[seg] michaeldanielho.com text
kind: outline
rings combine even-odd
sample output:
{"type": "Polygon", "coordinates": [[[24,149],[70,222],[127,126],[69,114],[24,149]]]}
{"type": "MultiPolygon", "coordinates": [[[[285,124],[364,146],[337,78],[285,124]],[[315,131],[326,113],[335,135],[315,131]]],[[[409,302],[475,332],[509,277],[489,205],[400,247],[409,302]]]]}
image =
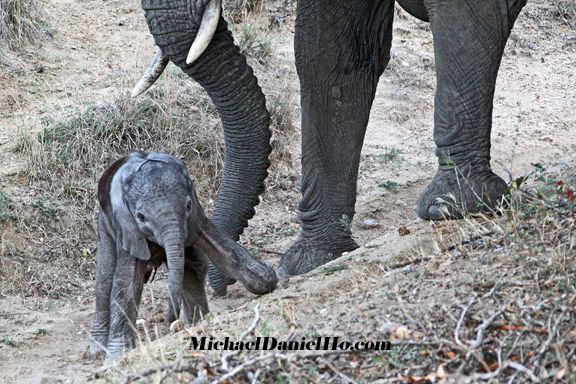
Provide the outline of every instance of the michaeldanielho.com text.
{"type": "Polygon", "coordinates": [[[203,336],[201,337],[191,337],[190,345],[190,349],[197,350],[280,350],[295,351],[318,350],[347,350],[370,351],[389,351],[392,346],[390,341],[351,341],[343,340],[338,337],[323,337],[309,338],[303,337],[299,340],[283,341],[271,336],[261,337],[257,337],[250,341],[234,341],[227,337],[222,340],[218,340],[212,337],[203,336]]]}

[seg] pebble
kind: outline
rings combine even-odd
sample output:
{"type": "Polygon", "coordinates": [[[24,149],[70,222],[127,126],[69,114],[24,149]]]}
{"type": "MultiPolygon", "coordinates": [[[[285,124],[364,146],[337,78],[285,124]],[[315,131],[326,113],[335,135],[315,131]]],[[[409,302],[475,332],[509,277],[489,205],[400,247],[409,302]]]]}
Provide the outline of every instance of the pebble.
{"type": "Polygon", "coordinates": [[[364,229],[371,229],[380,227],[380,224],[375,220],[371,218],[364,218],[366,219],[362,220],[359,226],[364,229]]]}

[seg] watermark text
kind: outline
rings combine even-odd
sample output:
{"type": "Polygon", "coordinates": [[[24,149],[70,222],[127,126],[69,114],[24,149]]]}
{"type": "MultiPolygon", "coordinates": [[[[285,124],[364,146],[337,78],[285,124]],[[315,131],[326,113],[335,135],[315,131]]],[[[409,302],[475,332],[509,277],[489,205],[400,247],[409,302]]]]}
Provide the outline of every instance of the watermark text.
{"type": "Polygon", "coordinates": [[[261,337],[256,337],[250,341],[235,341],[226,336],[223,340],[218,340],[213,337],[204,336],[200,337],[191,337],[189,349],[196,350],[267,350],[290,351],[331,350],[364,351],[389,351],[392,345],[390,341],[352,341],[344,340],[339,337],[321,337],[309,338],[303,337],[299,340],[283,341],[271,336],[261,337]]]}

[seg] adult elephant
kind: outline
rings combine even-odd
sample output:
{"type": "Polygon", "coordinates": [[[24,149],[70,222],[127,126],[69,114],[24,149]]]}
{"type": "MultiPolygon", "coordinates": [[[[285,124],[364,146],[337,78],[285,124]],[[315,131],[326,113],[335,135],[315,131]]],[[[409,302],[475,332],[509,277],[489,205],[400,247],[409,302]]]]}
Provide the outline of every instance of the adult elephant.
{"type": "MultiPolygon", "coordinates": [[[[357,248],[348,224],[354,215],[359,160],[366,128],[378,81],[390,59],[394,0],[300,0],[298,4],[295,40],[296,63],[301,89],[302,123],[302,177],[300,209],[301,232],[297,241],[282,257],[279,275],[299,275],[357,248]]],[[[434,126],[434,137],[439,165],[435,177],[419,198],[416,212],[421,218],[435,220],[460,216],[462,212],[476,212],[493,207],[506,190],[506,183],[490,168],[490,138],[494,92],[497,74],[505,45],[513,25],[526,0],[398,0],[401,6],[414,16],[430,22],[434,41],[437,81],[434,126]],[[448,196],[453,197],[451,204],[442,203],[448,196]]],[[[233,43],[225,21],[220,17],[206,17],[200,30],[211,32],[198,38],[190,54],[188,51],[199,29],[201,15],[219,16],[219,0],[142,0],[149,28],[164,55],[207,88],[221,114],[225,129],[233,126],[234,136],[226,139],[226,165],[223,184],[214,219],[230,237],[237,239],[251,214],[266,166],[268,117],[255,79],[233,43]],[[242,119],[231,118],[231,110],[242,113],[242,119]],[[257,132],[258,140],[253,140],[250,132],[257,132]],[[198,49],[205,46],[207,51],[198,54],[198,49]],[[259,175],[248,178],[245,173],[259,175]]],[[[224,282],[221,276],[210,280],[220,290],[224,282]]],[[[167,63],[166,57],[155,63],[167,63]]]]}

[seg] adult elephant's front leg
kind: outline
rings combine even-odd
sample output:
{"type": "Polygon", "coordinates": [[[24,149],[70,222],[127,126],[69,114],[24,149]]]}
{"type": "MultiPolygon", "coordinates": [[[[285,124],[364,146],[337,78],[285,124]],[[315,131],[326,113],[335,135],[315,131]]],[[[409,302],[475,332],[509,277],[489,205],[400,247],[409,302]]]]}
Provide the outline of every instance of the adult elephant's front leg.
{"type": "Polygon", "coordinates": [[[344,252],[354,250],[357,246],[351,235],[350,224],[354,214],[358,168],[364,136],[378,80],[389,60],[394,3],[390,0],[378,1],[353,1],[349,0],[311,1],[301,0],[298,4],[298,10],[295,41],[296,62],[301,88],[302,122],[302,178],[300,210],[301,232],[299,239],[282,258],[279,273],[284,276],[301,274],[340,256],[344,252]]]}
{"type": "Polygon", "coordinates": [[[421,218],[437,220],[449,217],[459,217],[463,214],[492,209],[503,195],[507,187],[506,183],[492,172],[490,165],[490,137],[492,121],[493,98],[497,74],[505,45],[515,19],[527,0],[503,0],[481,1],[456,0],[452,1],[425,0],[433,32],[437,78],[434,137],[437,147],[439,166],[437,174],[418,201],[417,213],[421,218]]]}

